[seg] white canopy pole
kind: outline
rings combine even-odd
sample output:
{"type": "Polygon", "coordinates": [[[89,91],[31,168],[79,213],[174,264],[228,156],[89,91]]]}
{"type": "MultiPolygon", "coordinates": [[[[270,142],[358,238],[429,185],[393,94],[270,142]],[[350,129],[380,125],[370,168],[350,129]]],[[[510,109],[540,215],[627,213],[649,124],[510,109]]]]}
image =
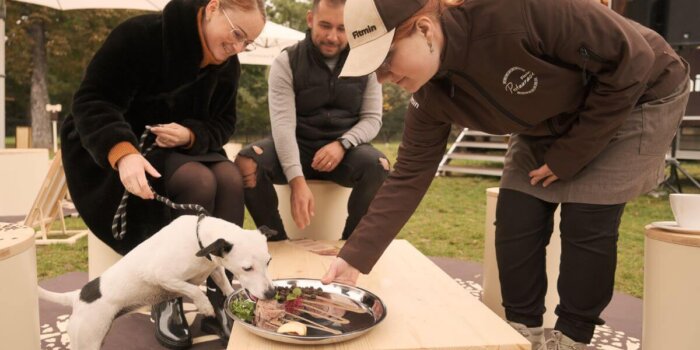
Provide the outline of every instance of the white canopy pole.
{"type": "Polygon", "coordinates": [[[4,149],[5,147],[6,124],[5,101],[5,36],[6,38],[5,30],[6,8],[6,0],[0,0],[0,149],[4,149]]]}

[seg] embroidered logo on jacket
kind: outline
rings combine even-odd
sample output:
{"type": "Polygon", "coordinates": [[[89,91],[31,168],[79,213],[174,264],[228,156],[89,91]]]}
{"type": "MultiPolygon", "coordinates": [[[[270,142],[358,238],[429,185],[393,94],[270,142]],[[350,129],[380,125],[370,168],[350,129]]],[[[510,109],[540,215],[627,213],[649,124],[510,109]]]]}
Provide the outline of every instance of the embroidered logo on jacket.
{"type": "Polygon", "coordinates": [[[516,66],[509,69],[505,74],[502,82],[506,91],[512,94],[525,95],[533,93],[537,89],[538,83],[538,77],[532,72],[516,66]]]}
{"type": "Polygon", "coordinates": [[[419,109],[420,105],[414,98],[415,97],[411,96],[409,102],[414,108],[419,109]]]}
{"type": "Polygon", "coordinates": [[[356,39],[365,35],[373,32],[377,30],[377,27],[374,25],[368,25],[367,27],[361,30],[354,31],[352,32],[353,38],[355,38],[356,39]]]}

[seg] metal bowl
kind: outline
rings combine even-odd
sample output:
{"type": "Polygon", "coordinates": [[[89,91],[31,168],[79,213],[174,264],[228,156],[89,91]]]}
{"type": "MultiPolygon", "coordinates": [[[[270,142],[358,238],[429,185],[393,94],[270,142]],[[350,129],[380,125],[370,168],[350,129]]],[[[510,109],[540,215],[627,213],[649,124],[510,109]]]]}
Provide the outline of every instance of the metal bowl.
{"type": "Polygon", "coordinates": [[[302,312],[305,318],[308,318],[325,326],[343,332],[337,335],[310,328],[305,336],[283,334],[261,328],[240,319],[233,314],[230,307],[232,300],[239,297],[249,300],[248,296],[241,288],[227,297],[225,310],[227,315],[248,331],[264,338],[285,343],[296,344],[328,344],[346,341],[362,335],[373,329],[377,325],[386,317],[386,306],[375,294],[358,287],[337,283],[325,285],[316,279],[308,279],[297,278],[293,279],[278,279],[273,281],[273,285],[284,287],[288,286],[320,288],[325,292],[331,295],[333,299],[355,305],[364,310],[364,313],[346,311],[343,317],[350,321],[346,324],[338,324],[322,319],[315,318],[302,312]]]}

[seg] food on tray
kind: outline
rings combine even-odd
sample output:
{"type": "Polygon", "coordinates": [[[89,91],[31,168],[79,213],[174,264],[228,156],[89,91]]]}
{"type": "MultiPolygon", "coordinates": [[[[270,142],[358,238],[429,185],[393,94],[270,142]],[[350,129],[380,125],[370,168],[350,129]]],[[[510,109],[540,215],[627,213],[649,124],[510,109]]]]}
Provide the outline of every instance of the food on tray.
{"type": "Polygon", "coordinates": [[[230,307],[234,315],[242,320],[261,328],[271,331],[288,334],[294,333],[303,336],[307,334],[307,328],[309,328],[336,335],[343,334],[337,328],[350,322],[344,317],[347,312],[366,313],[367,311],[357,305],[341,299],[336,295],[325,292],[320,288],[289,286],[283,287],[277,286],[275,298],[268,300],[258,300],[254,302],[241,298],[234,298],[230,307]],[[303,332],[299,325],[303,326],[303,332]]]}
{"type": "Polygon", "coordinates": [[[232,313],[242,320],[249,322],[253,320],[254,312],[256,307],[254,302],[243,298],[239,296],[238,298],[234,298],[230,306],[232,313]]]}
{"type": "Polygon", "coordinates": [[[307,332],[307,326],[304,324],[296,321],[292,321],[283,324],[277,329],[277,333],[281,333],[294,334],[301,336],[305,336],[307,332]]]}
{"type": "Polygon", "coordinates": [[[284,304],[280,304],[277,300],[269,299],[271,300],[259,300],[255,306],[254,317],[254,324],[262,328],[270,330],[276,330],[279,326],[274,322],[285,316],[285,309],[284,304]]]}

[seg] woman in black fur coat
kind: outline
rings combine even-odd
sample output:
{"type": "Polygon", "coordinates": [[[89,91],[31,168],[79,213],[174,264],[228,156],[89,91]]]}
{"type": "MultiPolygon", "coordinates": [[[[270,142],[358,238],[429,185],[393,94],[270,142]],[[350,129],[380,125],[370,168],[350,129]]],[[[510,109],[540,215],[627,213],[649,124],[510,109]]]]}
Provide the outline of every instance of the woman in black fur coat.
{"type": "MultiPolygon", "coordinates": [[[[222,148],[233,134],[236,120],[236,96],[241,66],[236,54],[252,46],[252,42],[262,31],[265,21],[263,0],[172,0],[161,13],[138,16],[124,22],[114,29],[90,62],[81,85],[74,97],[73,109],[61,129],[63,161],[69,190],[77,208],[90,230],[118,253],[125,254],[184,212],[171,210],[156,200],[149,187],[177,203],[202,205],[212,215],[242,225],[243,217],[243,188],[240,174],[234,164],[228,160],[222,148]],[[127,202],[127,230],[123,239],[116,239],[112,231],[112,220],[125,190],[131,193],[127,202]],[[137,149],[139,137],[147,126],[152,126],[152,136],[146,141],[158,145],[144,158],[137,149]]],[[[180,299],[154,306],[158,340],[162,345],[172,348],[188,348],[192,342],[180,299]]],[[[216,331],[225,338],[230,334],[230,327],[223,312],[223,295],[208,292],[217,311],[217,320],[207,319],[202,325],[208,331],[216,331]]]]}

